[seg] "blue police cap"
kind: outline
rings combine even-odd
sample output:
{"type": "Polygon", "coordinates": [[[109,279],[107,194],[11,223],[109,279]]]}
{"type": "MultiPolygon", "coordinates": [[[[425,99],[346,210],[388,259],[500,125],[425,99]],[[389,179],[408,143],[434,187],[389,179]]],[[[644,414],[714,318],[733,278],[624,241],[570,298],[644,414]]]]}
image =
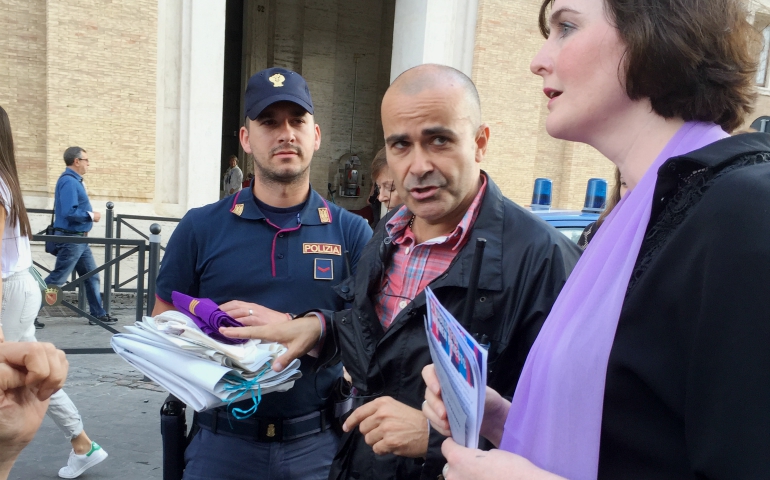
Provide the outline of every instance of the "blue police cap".
{"type": "Polygon", "coordinates": [[[304,78],[295,72],[282,68],[276,67],[263,70],[250,77],[245,94],[245,112],[247,117],[253,120],[268,106],[279,101],[289,101],[297,104],[313,115],[313,104],[307,84],[304,78]]]}

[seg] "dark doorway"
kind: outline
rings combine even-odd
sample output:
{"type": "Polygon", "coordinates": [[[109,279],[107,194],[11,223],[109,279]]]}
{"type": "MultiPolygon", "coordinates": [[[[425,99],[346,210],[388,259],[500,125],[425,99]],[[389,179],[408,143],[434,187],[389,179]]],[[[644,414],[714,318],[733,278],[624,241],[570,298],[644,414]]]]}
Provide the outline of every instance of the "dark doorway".
{"type": "MultiPolygon", "coordinates": [[[[243,27],[244,0],[226,0],[226,17],[225,40],[223,82],[222,140],[221,155],[220,189],[222,188],[222,179],[228,167],[229,156],[239,154],[240,147],[238,132],[243,120],[240,116],[241,88],[241,78],[243,27]]],[[[244,170],[243,165],[238,165],[244,170]]]]}

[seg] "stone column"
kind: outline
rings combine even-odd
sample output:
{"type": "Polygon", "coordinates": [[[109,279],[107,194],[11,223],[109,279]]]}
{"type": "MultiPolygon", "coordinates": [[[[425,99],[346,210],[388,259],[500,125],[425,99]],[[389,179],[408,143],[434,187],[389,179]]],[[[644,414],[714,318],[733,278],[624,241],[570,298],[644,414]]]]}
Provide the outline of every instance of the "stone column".
{"type": "Polygon", "coordinates": [[[158,11],[158,50],[156,172],[155,208],[160,215],[183,215],[188,209],[216,201],[219,195],[222,115],[225,21],[225,2],[202,2],[190,0],[160,0],[158,11]]]}
{"type": "Polygon", "coordinates": [[[472,72],[478,4],[478,0],[396,0],[391,71],[391,82],[404,71],[412,67],[426,63],[436,63],[451,66],[461,71],[470,77],[472,72]]]}

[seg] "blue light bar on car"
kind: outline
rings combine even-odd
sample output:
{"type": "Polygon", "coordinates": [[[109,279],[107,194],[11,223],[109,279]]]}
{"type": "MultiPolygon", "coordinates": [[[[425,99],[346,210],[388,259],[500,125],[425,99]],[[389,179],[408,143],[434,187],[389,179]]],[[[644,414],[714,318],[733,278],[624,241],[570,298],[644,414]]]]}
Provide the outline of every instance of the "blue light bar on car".
{"type": "Polygon", "coordinates": [[[533,195],[530,210],[550,210],[552,199],[552,180],[545,178],[537,178],[535,181],[533,195]]]}
{"type": "Polygon", "coordinates": [[[583,211],[584,212],[600,213],[605,207],[607,194],[607,181],[600,178],[592,178],[588,180],[583,211]]]}

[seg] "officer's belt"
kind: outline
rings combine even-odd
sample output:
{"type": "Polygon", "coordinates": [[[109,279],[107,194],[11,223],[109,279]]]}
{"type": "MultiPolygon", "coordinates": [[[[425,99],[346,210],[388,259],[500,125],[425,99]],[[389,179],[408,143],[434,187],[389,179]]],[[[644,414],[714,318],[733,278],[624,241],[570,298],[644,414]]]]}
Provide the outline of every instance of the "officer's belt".
{"type": "Polygon", "coordinates": [[[262,442],[280,442],[293,440],[324,431],[331,427],[333,415],[329,408],[301,416],[292,418],[251,417],[246,419],[236,420],[225,411],[216,410],[195,413],[195,423],[205,429],[217,434],[262,442]]]}

